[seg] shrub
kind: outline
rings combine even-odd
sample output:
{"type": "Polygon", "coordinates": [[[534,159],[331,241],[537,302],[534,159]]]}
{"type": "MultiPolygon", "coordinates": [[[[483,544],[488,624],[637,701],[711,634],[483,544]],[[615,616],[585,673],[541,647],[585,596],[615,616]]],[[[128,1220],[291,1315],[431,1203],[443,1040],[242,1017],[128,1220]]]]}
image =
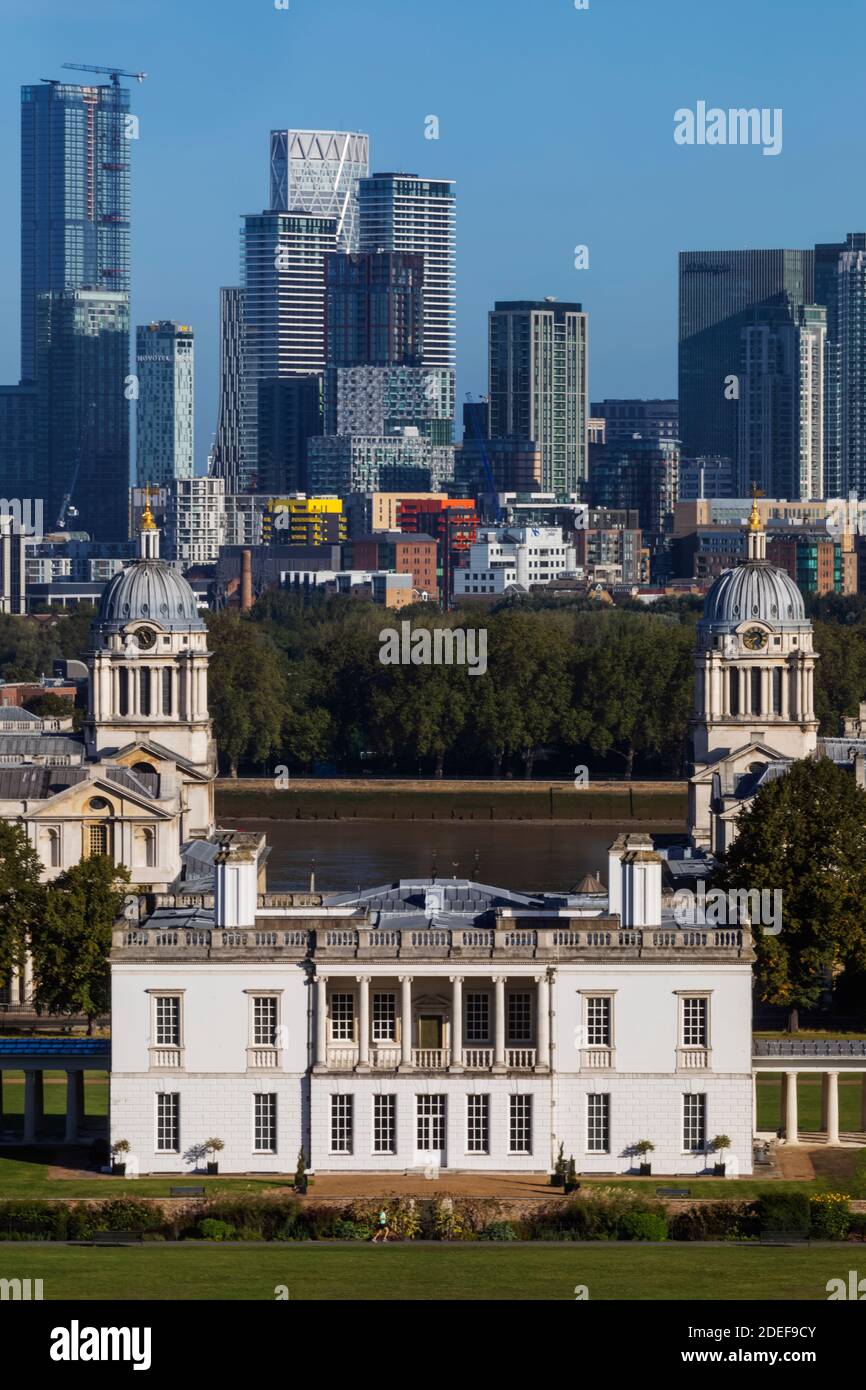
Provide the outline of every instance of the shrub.
{"type": "Polygon", "coordinates": [[[68,1222],[68,1208],[63,1205],[35,1200],[18,1202],[10,1201],[0,1203],[0,1240],[63,1240],[67,1238],[68,1222]]]}
{"type": "Polygon", "coordinates": [[[237,1228],[230,1223],[215,1218],[206,1218],[199,1223],[199,1233],[205,1239],[217,1241],[224,1241],[236,1239],[238,1235],[237,1228]]]}
{"type": "Polygon", "coordinates": [[[519,1238],[514,1226],[509,1221],[497,1221],[489,1224],[483,1228],[479,1234],[479,1239],[483,1240],[500,1242],[515,1241],[519,1238]]]}
{"type": "Polygon", "coordinates": [[[143,1232],[149,1230],[160,1229],[164,1223],[164,1212],[162,1208],[133,1198],[121,1198],[100,1203],[89,1208],[89,1225],[93,1231],[117,1230],[143,1232]]]}
{"type": "Polygon", "coordinates": [[[761,1228],[756,1203],[716,1202],[705,1203],[677,1212],[671,1216],[669,1226],[669,1238],[678,1241],[730,1240],[756,1239],[761,1228]]]}
{"type": "Polygon", "coordinates": [[[847,1238],[851,1225],[851,1215],[847,1197],[842,1194],[831,1193],[813,1195],[810,1202],[811,1232],[814,1237],[819,1239],[838,1240],[847,1238]]]}
{"type": "Polygon", "coordinates": [[[618,1240],[664,1241],[668,1234],[668,1224],[666,1216],[659,1212],[630,1210],[623,1212],[618,1219],[616,1231],[618,1240]]]}
{"type": "Polygon", "coordinates": [[[861,1212],[850,1214],[849,1225],[849,1239],[860,1241],[866,1241],[866,1213],[861,1212]]]}
{"type": "Polygon", "coordinates": [[[371,1239],[373,1233],[371,1227],[349,1220],[339,1219],[334,1223],[333,1238],[344,1240],[366,1241],[371,1239]]]}
{"type": "Polygon", "coordinates": [[[299,1203],[293,1198],[287,1198],[270,1200],[261,1198],[225,1197],[209,1202],[206,1209],[206,1217],[232,1224],[239,1231],[250,1230],[256,1233],[253,1239],[273,1239],[286,1222],[297,1220],[301,1209],[299,1203]]]}
{"type": "Polygon", "coordinates": [[[758,1209],[761,1230],[768,1232],[810,1231],[810,1206],[809,1195],[804,1192],[781,1192],[766,1194],[759,1200],[758,1209]]]}

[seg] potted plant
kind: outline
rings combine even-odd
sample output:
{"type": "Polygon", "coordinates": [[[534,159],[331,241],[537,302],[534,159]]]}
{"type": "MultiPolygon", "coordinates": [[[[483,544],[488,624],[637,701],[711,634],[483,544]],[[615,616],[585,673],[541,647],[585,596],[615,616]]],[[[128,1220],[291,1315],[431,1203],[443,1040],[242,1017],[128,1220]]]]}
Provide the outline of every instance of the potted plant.
{"type": "Polygon", "coordinates": [[[731,1147],[731,1140],[729,1136],[722,1134],[714,1137],[711,1146],[712,1150],[719,1154],[719,1161],[715,1162],[714,1167],[714,1176],[719,1177],[726,1177],[726,1164],[724,1160],[724,1155],[727,1149],[731,1147]]]}
{"type": "MultiPolygon", "coordinates": [[[[207,1155],[211,1154],[215,1155],[222,1151],[225,1147],[223,1139],[217,1138],[211,1138],[206,1141],[204,1148],[207,1155]]],[[[207,1175],[217,1175],[219,1171],[219,1164],[215,1157],[213,1159],[208,1158],[206,1166],[207,1175]]]]}
{"type": "Polygon", "coordinates": [[[650,1162],[644,1161],[644,1157],[655,1150],[655,1145],[649,1140],[644,1139],[637,1142],[633,1147],[633,1153],[638,1156],[641,1160],[639,1164],[639,1176],[651,1176],[652,1169],[650,1162]]]}
{"type": "Polygon", "coordinates": [[[294,1190],[300,1195],[306,1194],[308,1185],[308,1181],[306,1171],[306,1161],[302,1146],[299,1152],[294,1182],[294,1190]]]}
{"type": "Polygon", "coordinates": [[[577,1179],[577,1174],[575,1160],[572,1155],[568,1161],[566,1170],[564,1186],[566,1195],[576,1190],[579,1186],[577,1179]]]}
{"type": "Polygon", "coordinates": [[[567,1162],[564,1156],[564,1145],[561,1141],[559,1145],[557,1157],[554,1166],[550,1181],[552,1186],[557,1187],[564,1187],[565,1185],[567,1170],[567,1162]]]}
{"type": "Polygon", "coordinates": [[[112,1166],[112,1174],[125,1177],[126,1169],[125,1155],[130,1151],[130,1142],[124,1139],[120,1139],[111,1145],[112,1166]]]}

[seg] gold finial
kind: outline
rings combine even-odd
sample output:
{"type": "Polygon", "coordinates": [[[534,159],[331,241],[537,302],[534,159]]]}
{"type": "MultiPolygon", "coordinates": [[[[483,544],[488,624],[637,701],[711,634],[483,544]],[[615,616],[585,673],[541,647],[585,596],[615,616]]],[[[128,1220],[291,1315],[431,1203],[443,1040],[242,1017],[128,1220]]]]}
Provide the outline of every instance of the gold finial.
{"type": "Polygon", "coordinates": [[[157,529],[155,520],[150,505],[150,486],[148,482],[146,486],[146,503],[145,508],[142,514],[140,528],[142,532],[154,531],[157,529]]]}
{"type": "Polygon", "coordinates": [[[748,523],[748,529],[753,532],[762,531],[763,527],[758,507],[757,500],[761,493],[756,484],[753,484],[753,503],[751,512],[748,523]]]}

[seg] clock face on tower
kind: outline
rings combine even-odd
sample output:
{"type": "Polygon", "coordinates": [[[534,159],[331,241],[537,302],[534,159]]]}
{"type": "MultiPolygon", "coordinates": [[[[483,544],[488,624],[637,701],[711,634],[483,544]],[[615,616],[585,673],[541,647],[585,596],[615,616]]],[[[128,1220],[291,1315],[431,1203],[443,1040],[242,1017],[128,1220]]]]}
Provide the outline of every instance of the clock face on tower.
{"type": "Polygon", "coordinates": [[[767,636],[761,629],[753,628],[746,631],[743,635],[743,643],[746,649],[750,651],[758,651],[763,649],[767,643],[767,636]]]}
{"type": "Polygon", "coordinates": [[[151,629],[145,628],[139,628],[134,635],[135,640],[139,647],[144,650],[148,650],[155,644],[156,636],[155,632],[151,629]]]}

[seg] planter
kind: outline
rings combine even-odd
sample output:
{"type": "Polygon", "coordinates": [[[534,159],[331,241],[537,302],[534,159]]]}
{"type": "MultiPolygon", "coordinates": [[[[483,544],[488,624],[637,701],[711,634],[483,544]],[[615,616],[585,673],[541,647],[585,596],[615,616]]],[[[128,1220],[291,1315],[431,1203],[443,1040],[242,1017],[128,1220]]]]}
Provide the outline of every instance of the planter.
{"type": "Polygon", "coordinates": [[[561,1188],[565,1186],[565,1180],[562,1174],[553,1173],[550,1178],[550,1186],[561,1188]]]}
{"type": "Polygon", "coordinates": [[[304,1195],[307,1193],[308,1185],[306,1179],[301,1181],[296,1181],[294,1185],[294,1191],[300,1195],[304,1195]]]}
{"type": "Polygon", "coordinates": [[[651,1163],[640,1162],[639,1167],[639,1176],[644,1177],[649,1177],[652,1173],[652,1167],[651,1163]]]}
{"type": "Polygon", "coordinates": [[[726,1163],[714,1163],[713,1174],[716,1177],[724,1178],[726,1175],[726,1163]]]}
{"type": "Polygon", "coordinates": [[[219,1170],[219,1166],[218,1162],[207,1162],[206,1167],[206,1172],[208,1176],[214,1176],[218,1174],[219,1170]]]}
{"type": "Polygon", "coordinates": [[[580,1186],[580,1182],[571,1182],[565,1181],[564,1188],[565,1194],[568,1195],[579,1190],[580,1186]]]}
{"type": "Polygon", "coordinates": [[[121,1176],[125,1176],[126,1172],[126,1162],[112,1162],[111,1169],[112,1175],[121,1176]]]}

